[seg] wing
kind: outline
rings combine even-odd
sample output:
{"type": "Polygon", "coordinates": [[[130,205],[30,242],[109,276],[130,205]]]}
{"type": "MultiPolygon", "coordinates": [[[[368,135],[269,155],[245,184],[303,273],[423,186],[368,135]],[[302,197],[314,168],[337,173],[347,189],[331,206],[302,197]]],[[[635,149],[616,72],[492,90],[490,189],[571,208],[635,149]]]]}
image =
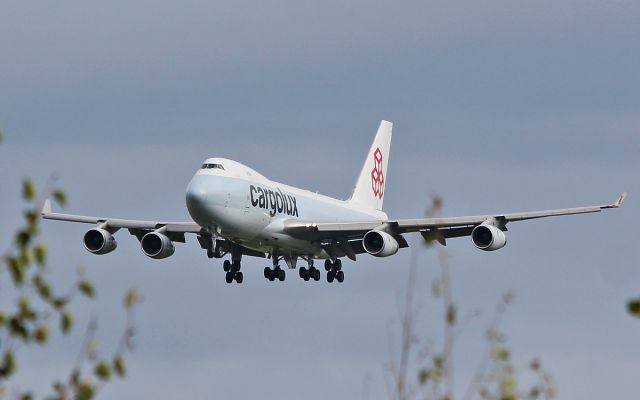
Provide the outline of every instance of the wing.
{"type": "Polygon", "coordinates": [[[606,209],[617,208],[623,203],[627,193],[622,193],[614,203],[603,205],[529,212],[441,218],[407,219],[380,221],[354,222],[326,222],[291,220],[285,221],[285,231],[292,236],[299,238],[337,243],[340,249],[340,242],[359,239],[367,232],[373,229],[381,229],[398,236],[404,233],[413,232],[420,232],[425,238],[437,240],[444,245],[446,238],[468,236],[475,226],[487,222],[506,230],[506,224],[510,222],[549,217],[599,212],[606,209]]]}
{"type": "Polygon", "coordinates": [[[103,228],[114,232],[119,229],[124,228],[128,229],[130,233],[138,236],[147,232],[163,228],[163,230],[172,240],[184,242],[184,233],[207,233],[199,225],[193,222],[177,222],[155,221],[133,220],[102,217],[85,216],[52,212],[51,201],[46,199],[42,212],[42,218],[46,219],[66,221],[93,224],[101,224],[103,228]]]}

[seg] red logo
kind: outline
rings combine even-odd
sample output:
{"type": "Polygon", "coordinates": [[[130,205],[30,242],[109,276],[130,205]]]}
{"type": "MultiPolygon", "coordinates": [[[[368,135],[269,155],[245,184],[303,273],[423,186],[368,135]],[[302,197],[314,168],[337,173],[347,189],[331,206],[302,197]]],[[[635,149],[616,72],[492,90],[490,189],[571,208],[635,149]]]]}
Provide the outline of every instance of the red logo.
{"type": "Polygon", "coordinates": [[[374,167],[371,173],[372,183],[372,189],[375,196],[381,199],[383,198],[384,190],[384,175],[382,167],[382,163],[383,159],[381,150],[377,147],[374,153],[374,167]]]}

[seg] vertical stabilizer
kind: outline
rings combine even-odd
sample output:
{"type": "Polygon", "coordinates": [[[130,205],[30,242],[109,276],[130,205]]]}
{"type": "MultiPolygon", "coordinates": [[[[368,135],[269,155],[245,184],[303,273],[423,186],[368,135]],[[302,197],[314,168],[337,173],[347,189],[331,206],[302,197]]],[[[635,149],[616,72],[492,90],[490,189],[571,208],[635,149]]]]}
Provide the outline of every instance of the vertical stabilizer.
{"type": "Polygon", "coordinates": [[[387,176],[387,168],[389,160],[390,147],[392,134],[392,123],[384,120],[381,122],[374,140],[363,166],[353,192],[350,203],[366,207],[377,210],[382,210],[387,176]]]}

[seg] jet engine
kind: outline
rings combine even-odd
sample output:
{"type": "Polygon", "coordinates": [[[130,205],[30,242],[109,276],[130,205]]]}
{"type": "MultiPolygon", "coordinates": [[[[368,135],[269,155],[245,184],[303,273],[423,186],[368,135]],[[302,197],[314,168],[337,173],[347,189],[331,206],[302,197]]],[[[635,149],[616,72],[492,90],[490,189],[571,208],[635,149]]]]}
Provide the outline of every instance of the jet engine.
{"type": "Polygon", "coordinates": [[[141,246],[144,254],[151,258],[158,259],[166,258],[174,254],[175,248],[172,241],[164,234],[157,232],[149,232],[142,237],[141,242],[141,246]]]}
{"type": "Polygon", "coordinates": [[[395,238],[388,233],[381,231],[373,230],[366,233],[363,238],[363,246],[366,252],[377,257],[385,257],[393,255],[399,250],[399,245],[395,238]]]}
{"type": "Polygon", "coordinates": [[[106,254],[116,249],[117,243],[115,239],[111,233],[104,229],[99,228],[91,229],[85,233],[83,240],[85,248],[90,252],[94,254],[106,254]]]}
{"type": "Polygon", "coordinates": [[[503,231],[492,225],[486,224],[482,224],[477,226],[472,230],[471,237],[474,245],[479,249],[486,251],[492,251],[497,250],[505,246],[507,242],[507,238],[503,231]]]}

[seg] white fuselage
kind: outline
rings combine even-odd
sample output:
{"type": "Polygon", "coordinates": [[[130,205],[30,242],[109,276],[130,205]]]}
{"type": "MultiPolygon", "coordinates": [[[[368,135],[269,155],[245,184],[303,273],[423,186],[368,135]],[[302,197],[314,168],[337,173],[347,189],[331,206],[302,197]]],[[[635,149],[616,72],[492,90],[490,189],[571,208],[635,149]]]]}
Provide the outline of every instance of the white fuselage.
{"type": "Polygon", "coordinates": [[[320,243],[311,241],[296,239],[284,233],[284,221],[290,219],[329,222],[352,221],[381,221],[387,219],[387,215],[383,212],[361,207],[350,203],[272,181],[255,171],[235,161],[219,158],[212,158],[205,161],[205,165],[216,165],[224,168],[205,168],[198,170],[188,186],[186,193],[187,208],[194,221],[211,232],[229,239],[250,249],[266,253],[278,252],[318,258],[328,258],[320,243]]]}

